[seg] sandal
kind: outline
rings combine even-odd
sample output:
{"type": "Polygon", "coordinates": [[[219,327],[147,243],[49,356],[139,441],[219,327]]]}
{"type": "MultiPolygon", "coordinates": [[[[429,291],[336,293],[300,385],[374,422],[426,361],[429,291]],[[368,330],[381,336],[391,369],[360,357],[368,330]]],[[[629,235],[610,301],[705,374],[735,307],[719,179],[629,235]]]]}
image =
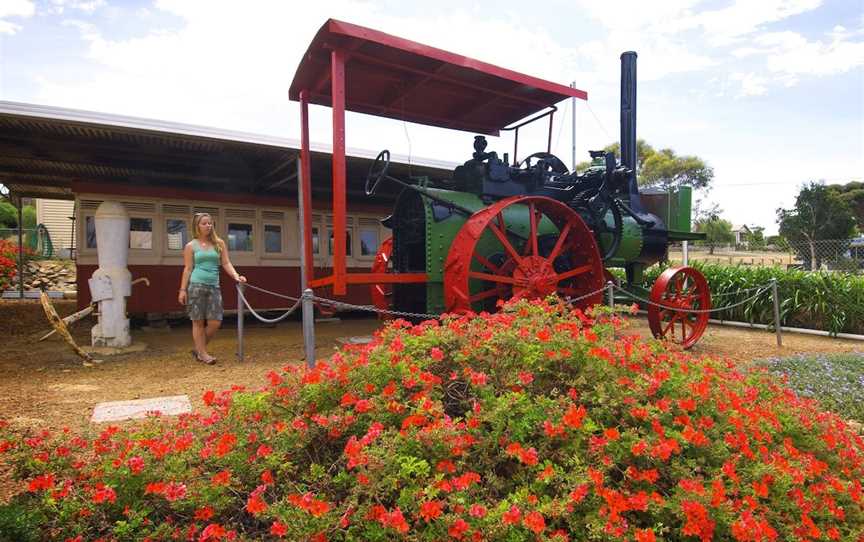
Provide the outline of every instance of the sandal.
{"type": "Polygon", "coordinates": [[[208,365],[212,365],[216,363],[216,358],[210,357],[206,359],[201,357],[195,349],[190,351],[195,360],[203,363],[208,365]]]}

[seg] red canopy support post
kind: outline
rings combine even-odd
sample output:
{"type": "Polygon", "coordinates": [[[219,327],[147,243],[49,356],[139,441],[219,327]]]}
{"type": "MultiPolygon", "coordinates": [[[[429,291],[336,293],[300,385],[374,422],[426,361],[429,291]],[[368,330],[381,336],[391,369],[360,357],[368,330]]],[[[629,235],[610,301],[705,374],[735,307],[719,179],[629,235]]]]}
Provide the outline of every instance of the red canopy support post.
{"type": "Polygon", "coordinates": [[[302,220],[303,250],[303,272],[301,292],[309,287],[310,282],[314,279],[312,240],[311,166],[309,131],[308,105],[309,101],[307,89],[300,92],[301,118],[300,193],[301,200],[300,202],[302,220]]]}
{"type": "Polygon", "coordinates": [[[333,200],[333,230],[334,239],[333,256],[334,286],[333,291],[334,295],[347,295],[346,274],[346,172],[345,147],[345,51],[340,49],[334,49],[331,53],[331,85],[333,137],[332,164],[333,200]]]}

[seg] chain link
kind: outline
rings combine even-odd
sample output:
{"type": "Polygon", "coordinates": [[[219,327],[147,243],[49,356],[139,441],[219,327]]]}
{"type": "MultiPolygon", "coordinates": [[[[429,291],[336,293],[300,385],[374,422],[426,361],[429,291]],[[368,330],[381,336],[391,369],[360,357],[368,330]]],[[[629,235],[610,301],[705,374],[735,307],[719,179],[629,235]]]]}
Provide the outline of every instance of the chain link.
{"type": "MultiPolygon", "coordinates": [[[[687,309],[665,305],[641,297],[620,286],[613,284],[612,288],[637,301],[663,309],[687,313],[707,313],[720,312],[738,307],[756,299],[764,292],[770,289],[771,285],[749,288],[722,294],[716,294],[716,297],[754,291],[758,292],[739,302],[726,306],[707,309],[687,309]]],[[[310,298],[314,301],[331,307],[362,311],[412,319],[440,319],[442,315],[382,309],[371,305],[359,305],[320,297],[313,294],[310,298]]],[[[275,319],[266,319],[259,315],[250,305],[238,288],[238,293],[243,303],[257,319],[266,323],[276,323],[286,318],[295,311],[302,304],[302,298],[288,296],[274,292],[246,283],[246,287],[296,302],[286,313],[275,319]]],[[[607,292],[608,284],[603,287],[577,297],[564,299],[569,305],[587,298],[607,292]]]]}
{"type": "Polygon", "coordinates": [[[649,305],[677,312],[692,313],[708,313],[725,311],[745,304],[756,299],[764,292],[771,288],[771,285],[761,287],[759,292],[746,299],[728,306],[708,309],[687,309],[660,304],[640,297],[625,289],[617,286],[614,287],[631,298],[649,305]]]}
{"type": "Polygon", "coordinates": [[[712,299],[718,297],[722,297],[736,295],[743,293],[747,293],[747,292],[760,290],[766,288],[766,286],[756,286],[758,287],[747,288],[731,292],[715,293],[711,293],[712,299]]]}
{"type": "Polygon", "coordinates": [[[565,298],[566,302],[571,304],[590,297],[606,292],[608,288],[608,285],[604,285],[602,288],[575,298],[565,298]]]}
{"type": "Polygon", "coordinates": [[[253,285],[247,282],[248,283],[243,283],[246,287],[262,292],[266,293],[285,299],[292,301],[299,301],[299,298],[289,296],[275,292],[259,287],[253,285]]]}
{"type": "Polygon", "coordinates": [[[358,305],[324,298],[312,295],[312,299],[320,303],[334,307],[340,307],[353,310],[357,310],[389,315],[421,319],[439,319],[443,315],[407,312],[383,309],[368,305],[358,305]]]}
{"type": "MultiPolygon", "coordinates": [[[[301,299],[293,298],[296,300],[294,305],[285,313],[278,317],[272,319],[264,318],[253,309],[243,294],[242,289],[238,287],[238,295],[241,301],[250,312],[254,316],[260,321],[268,324],[277,323],[283,320],[295,312],[297,308],[301,306],[301,299]]],[[[278,296],[281,297],[288,297],[286,296],[278,296]]]]}

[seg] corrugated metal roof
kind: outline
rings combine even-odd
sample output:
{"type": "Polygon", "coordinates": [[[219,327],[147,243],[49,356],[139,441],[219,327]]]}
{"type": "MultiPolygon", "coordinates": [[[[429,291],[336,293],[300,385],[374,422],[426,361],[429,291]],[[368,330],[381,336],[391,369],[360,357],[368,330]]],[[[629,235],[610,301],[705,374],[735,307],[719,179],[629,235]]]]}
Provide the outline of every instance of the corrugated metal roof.
{"type": "MultiPolygon", "coordinates": [[[[285,168],[286,161],[295,160],[299,150],[298,140],[141,118],[13,102],[0,101],[0,182],[15,192],[34,197],[71,197],[71,183],[76,180],[146,184],[195,185],[203,189],[283,194],[293,193],[296,183],[284,182],[294,174],[294,167],[285,168]]],[[[408,157],[393,155],[392,162],[396,169],[409,167],[416,173],[445,178],[456,164],[432,159],[412,159],[408,167],[408,157]]],[[[324,188],[329,184],[329,145],[313,144],[313,187],[324,188]]],[[[353,166],[355,177],[378,152],[364,149],[348,149],[349,169],[353,166]]]]}

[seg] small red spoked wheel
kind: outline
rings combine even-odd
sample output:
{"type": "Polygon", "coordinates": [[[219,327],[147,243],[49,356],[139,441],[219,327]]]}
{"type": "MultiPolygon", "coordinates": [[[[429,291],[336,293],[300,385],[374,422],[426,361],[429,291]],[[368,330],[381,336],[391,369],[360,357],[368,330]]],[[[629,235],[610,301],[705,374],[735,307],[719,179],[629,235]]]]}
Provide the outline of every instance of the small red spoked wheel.
{"type": "MultiPolygon", "coordinates": [[[[393,247],[393,241],[392,237],[388,237],[382,242],[377,251],[371,270],[372,273],[388,273],[392,272],[391,258],[393,247]]],[[[372,284],[370,287],[370,292],[373,305],[377,308],[383,310],[392,310],[392,300],[393,288],[392,284],[372,284]]],[[[386,320],[393,319],[392,315],[384,313],[379,313],[380,318],[386,320]]]]}
{"type": "MultiPolygon", "coordinates": [[[[579,298],[603,288],[604,280],[602,261],[593,236],[578,213],[566,205],[551,198],[538,196],[514,196],[499,201],[473,214],[454,237],[444,266],[444,298],[446,310],[452,312],[494,310],[497,301],[513,298],[541,298],[556,293],[562,297],[579,298]]],[[[582,308],[602,302],[602,290],[574,303],[582,308]]]]}
{"type": "Polygon", "coordinates": [[[650,294],[650,301],[654,304],[648,305],[648,317],[650,329],[655,337],[667,339],[682,345],[686,349],[692,347],[700,338],[706,329],[709,318],[709,312],[689,312],[693,311],[705,311],[711,308],[710,291],[705,277],[697,270],[691,267],[678,267],[665,270],[656,280],[650,294]]]}

